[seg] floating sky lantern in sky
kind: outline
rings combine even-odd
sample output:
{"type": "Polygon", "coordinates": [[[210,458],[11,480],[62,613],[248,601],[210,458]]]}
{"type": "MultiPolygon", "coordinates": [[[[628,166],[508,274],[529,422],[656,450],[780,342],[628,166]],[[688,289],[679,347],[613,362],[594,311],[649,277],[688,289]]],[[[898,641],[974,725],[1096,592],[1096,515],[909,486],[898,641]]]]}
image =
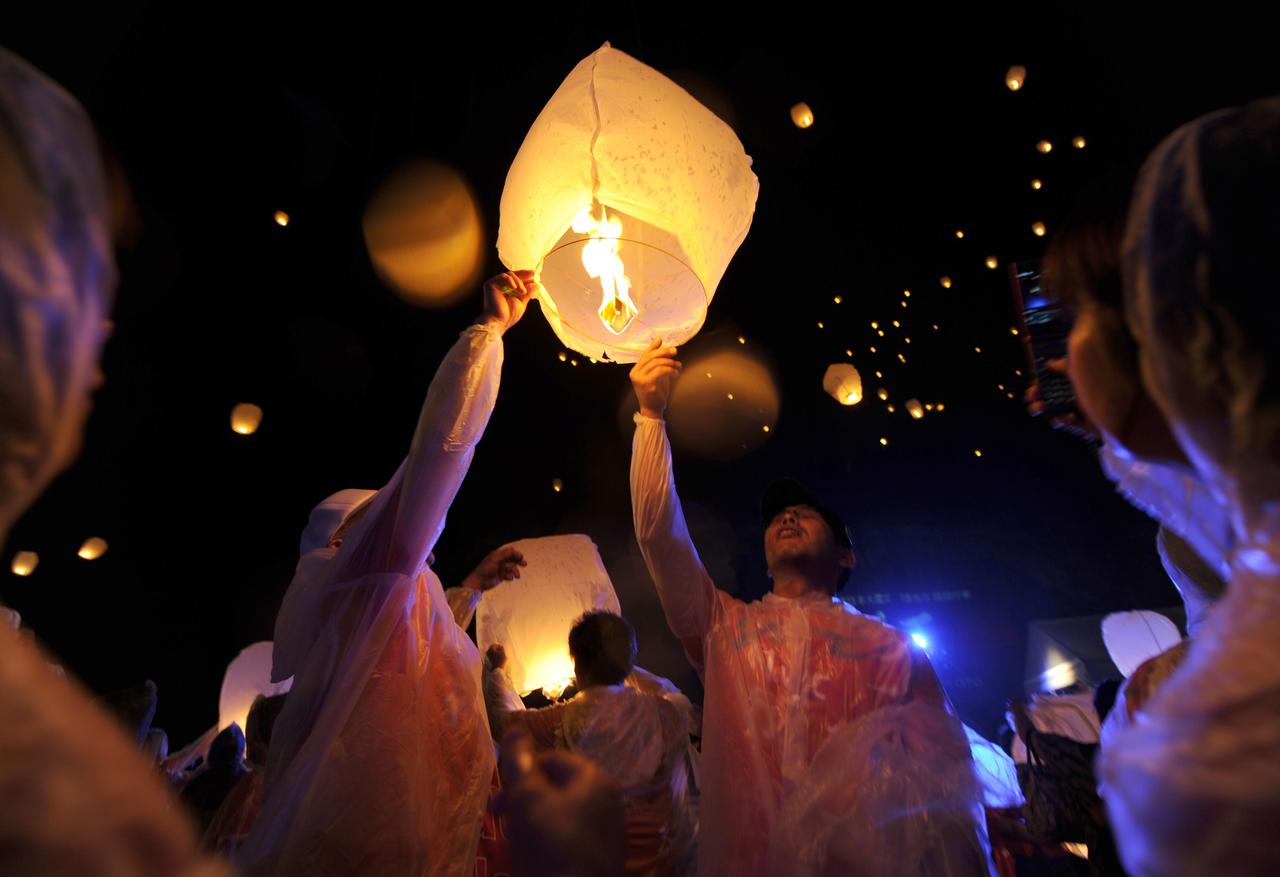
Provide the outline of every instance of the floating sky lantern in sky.
{"type": "Polygon", "coordinates": [[[583,534],[569,534],[517,541],[511,544],[528,561],[519,578],[484,593],[476,613],[476,632],[481,654],[492,644],[502,644],[507,655],[507,666],[516,690],[523,695],[539,689],[552,698],[558,696],[574,678],[574,667],[567,645],[568,634],[576,619],[586,612],[600,610],[620,614],[619,600],[594,542],[583,534]]]}
{"type": "Polygon", "coordinates": [[[950,289],[952,285],[951,277],[946,276],[940,277],[940,283],[942,287],[946,289],[950,289]]]}
{"type": "Polygon", "coordinates": [[[924,415],[924,409],[919,400],[914,398],[907,401],[905,404],[906,409],[913,419],[921,419],[924,415]]]}
{"type": "Polygon", "coordinates": [[[417,161],[400,168],[382,183],[366,207],[361,224],[370,259],[380,278],[402,299],[419,307],[448,307],[474,290],[484,264],[485,234],[477,201],[467,181],[457,170],[437,162],[417,161]]]}
{"type": "Polygon", "coordinates": [[[995,270],[998,266],[998,259],[994,256],[988,256],[985,261],[985,265],[988,269],[995,270]]]}
{"type": "Polygon", "coordinates": [[[233,409],[231,415],[231,427],[234,432],[243,435],[250,435],[257,431],[263,418],[263,411],[259,406],[249,403],[239,403],[233,409]]]}
{"type": "Polygon", "coordinates": [[[1032,231],[1035,236],[1042,237],[1046,234],[1046,227],[1044,223],[1040,221],[1037,221],[1032,224],[1032,231]]]}
{"type": "Polygon", "coordinates": [[[1047,140],[1040,140],[1036,146],[1037,150],[1043,154],[1047,154],[1051,152],[1053,148],[1052,143],[1047,140]]]}
{"type": "Polygon", "coordinates": [[[878,398],[883,401],[888,400],[888,393],[887,389],[881,388],[877,391],[878,398]]]}
{"type": "Polygon", "coordinates": [[[93,537],[86,540],[79,549],[77,553],[78,557],[85,560],[96,560],[105,554],[108,549],[108,543],[104,539],[97,537],[93,537]]]}
{"type": "Polygon", "coordinates": [[[286,227],[289,223],[290,219],[289,215],[283,210],[277,210],[274,215],[274,220],[276,224],[282,227],[286,227]]]}
{"type": "Polygon", "coordinates": [[[957,229],[954,236],[958,239],[964,239],[964,234],[963,230],[957,229]]]}
{"type": "Polygon", "coordinates": [[[509,170],[501,200],[498,254],[507,268],[539,271],[542,312],[564,345],[587,356],[618,362],[634,362],[653,339],[680,346],[700,330],[721,277],[751,225],[758,189],[749,158],[731,128],[664,75],[606,44],[575,67],[535,120],[509,170]]]}
{"type": "Polygon", "coordinates": [[[1005,81],[1007,87],[1012,91],[1017,91],[1021,89],[1025,83],[1026,79],[1026,67],[1019,65],[1014,65],[1009,68],[1006,74],[1005,81]]]}
{"type": "Polygon", "coordinates": [[[853,406],[862,400],[862,383],[860,375],[853,365],[846,363],[835,363],[828,367],[823,378],[823,390],[842,405],[853,406]]]}
{"type": "Polygon", "coordinates": [[[797,128],[806,129],[812,126],[814,122],[814,115],[807,103],[801,102],[792,106],[790,112],[791,119],[797,128]]]}
{"type": "Polygon", "coordinates": [[[35,570],[39,562],[39,558],[37,552],[27,551],[19,551],[14,555],[11,565],[11,570],[14,575],[25,577],[31,575],[35,570]]]}
{"type": "Polygon", "coordinates": [[[563,488],[563,483],[561,479],[557,478],[552,480],[552,485],[553,491],[557,493],[561,492],[563,488]]]}
{"type": "Polygon", "coordinates": [[[888,441],[887,437],[882,437],[879,439],[879,443],[883,446],[887,446],[888,442],[888,441]]]}
{"type": "Polygon", "coordinates": [[[1033,190],[1038,190],[1042,189],[1042,181],[1039,179],[1033,179],[1031,182],[1031,186],[1033,190]]]}
{"type": "Polygon", "coordinates": [[[1074,147],[1078,149],[1082,149],[1086,147],[1086,142],[1085,138],[1081,136],[1078,136],[1073,139],[1072,143],[1074,147]]]}

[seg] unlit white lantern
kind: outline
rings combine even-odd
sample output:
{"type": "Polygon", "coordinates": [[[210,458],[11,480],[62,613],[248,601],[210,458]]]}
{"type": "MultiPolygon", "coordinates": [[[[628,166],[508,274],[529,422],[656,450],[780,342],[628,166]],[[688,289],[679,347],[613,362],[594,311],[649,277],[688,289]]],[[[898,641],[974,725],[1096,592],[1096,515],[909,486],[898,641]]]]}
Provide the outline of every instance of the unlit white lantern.
{"type": "Polygon", "coordinates": [[[476,615],[477,640],[482,654],[495,642],[504,645],[508,667],[515,689],[523,695],[540,688],[549,696],[557,697],[574,678],[574,667],[568,651],[568,634],[575,620],[587,611],[603,610],[621,614],[618,599],[593,541],[585,535],[573,534],[516,541],[512,546],[521,552],[526,562],[519,579],[507,582],[483,594],[476,615]]]}
{"type": "Polygon", "coordinates": [[[219,730],[224,729],[234,722],[244,731],[249,712],[255,699],[259,696],[269,697],[288,692],[292,684],[292,677],[280,683],[273,683],[271,679],[273,644],[269,642],[259,642],[246,647],[229,663],[225,672],[219,699],[219,730]]]}
{"type": "Polygon", "coordinates": [[[824,375],[823,386],[824,390],[842,405],[851,406],[857,404],[862,398],[862,384],[859,372],[855,367],[847,363],[837,363],[829,366],[824,375]]]}
{"type": "Polygon", "coordinates": [[[723,273],[750,228],[759,186],[741,142],[727,125],[668,78],[607,44],[575,66],[532,125],[507,175],[500,206],[499,257],[510,270],[534,269],[540,273],[542,311],[563,345],[590,357],[633,363],[655,337],[678,346],[698,333],[723,273]]]}
{"type": "Polygon", "coordinates": [[[1109,613],[1103,620],[1101,625],[1103,641],[1113,662],[1126,678],[1142,663],[1176,645],[1181,641],[1181,636],[1174,622],[1162,614],[1148,610],[1109,613]]]}

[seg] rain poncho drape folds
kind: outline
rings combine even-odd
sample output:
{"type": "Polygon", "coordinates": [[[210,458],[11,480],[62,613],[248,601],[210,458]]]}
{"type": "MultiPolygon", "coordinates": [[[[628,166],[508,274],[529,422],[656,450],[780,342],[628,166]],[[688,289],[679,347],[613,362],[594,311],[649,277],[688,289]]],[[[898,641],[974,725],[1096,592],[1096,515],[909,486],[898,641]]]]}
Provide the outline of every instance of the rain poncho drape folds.
{"type": "Polygon", "coordinates": [[[867,617],[835,598],[789,599],[770,594],[757,603],[744,603],[715,588],[692,545],[674,486],[669,445],[663,422],[637,415],[630,486],[637,537],[671,627],[705,680],[699,874],[821,873],[965,875],[990,873],[982,820],[982,794],[965,735],[925,657],[902,632],[867,617]],[[848,863],[845,851],[876,848],[883,854],[848,863]]]}
{"type": "Polygon", "coordinates": [[[80,105],[60,87],[12,53],[0,48],[0,547],[13,523],[77,454],[94,387],[116,276],[110,236],[103,164],[93,127],[80,105]]]}
{"type": "Polygon", "coordinates": [[[250,875],[460,875],[472,873],[495,760],[480,689],[480,655],[455,620],[438,577],[423,565],[445,524],[445,516],[463,479],[496,400],[502,359],[501,336],[495,327],[469,327],[443,361],[431,385],[407,460],[344,536],[339,548],[320,547],[302,556],[276,622],[274,680],[294,677],[293,689],[272,734],[261,813],[238,859],[250,875]]]}
{"type": "Polygon", "coordinates": [[[1226,593],[1200,627],[1184,661],[1135,715],[1133,725],[1107,741],[1099,762],[1102,787],[1126,868],[1134,875],[1280,873],[1280,847],[1273,836],[1280,819],[1280,478],[1280,395],[1276,389],[1280,312],[1275,303],[1274,255],[1280,240],[1280,99],[1211,114],[1177,130],[1148,159],[1135,190],[1125,244],[1126,302],[1130,327],[1138,341],[1144,381],[1206,485],[1226,501],[1235,532],[1226,593]]]}

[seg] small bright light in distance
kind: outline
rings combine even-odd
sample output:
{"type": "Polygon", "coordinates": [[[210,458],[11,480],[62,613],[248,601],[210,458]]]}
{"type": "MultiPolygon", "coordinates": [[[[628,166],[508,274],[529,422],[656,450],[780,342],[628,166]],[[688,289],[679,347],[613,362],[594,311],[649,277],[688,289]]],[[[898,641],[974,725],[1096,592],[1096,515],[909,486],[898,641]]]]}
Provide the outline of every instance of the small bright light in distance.
{"type": "Polygon", "coordinates": [[[922,649],[928,649],[928,638],[923,634],[918,632],[914,632],[910,635],[912,640],[916,646],[922,649]]]}

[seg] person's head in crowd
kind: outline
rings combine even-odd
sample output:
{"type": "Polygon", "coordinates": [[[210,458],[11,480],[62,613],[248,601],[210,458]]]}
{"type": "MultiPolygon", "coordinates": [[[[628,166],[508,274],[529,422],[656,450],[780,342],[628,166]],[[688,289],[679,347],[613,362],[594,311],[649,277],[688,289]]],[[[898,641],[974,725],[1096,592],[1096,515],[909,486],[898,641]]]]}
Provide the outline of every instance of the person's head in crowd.
{"type": "Polygon", "coordinates": [[[1262,531],[1275,531],[1280,483],[1280,314],[1275,301],[1275,252],[1280,239],[1280,98],[1275,97],[1201,117],[1167,136],[1146,161],[1135,188],[1124,243],[1125,301],[1129,327],[1137,340],[1144,384],[1172,427],[1183,450],[1210,489],[1231,508],[1235,530],[1243,543],[1258,543],[1262,531]]]}
{"type": "Polygon", "coordinates": [[[207,763],[209,769],[219,769],[234,768],[242,763],[245,755],[246,747],[246,742],[244,734],[237,723],[233,723],[226,728],[219,732],[211,744],[208,752],[207,763]]]}
{"type": "Polygon", "coordinates": [[[1122,245],[1133,175],[1115,168],[1083,190],[1051,241],[1042,262],[1041,284],[1046,293],[1071,314],[1067,368],[1082,414],[1114,445],[1136,457],[1156,461],[1184,461],[1181,452],[1160,411],[1142,385],[1136,341],[1125,322],[1123,294],[1122,245]]]}
{"type": "Polygon", "coordinates": [[[245,735],[247,761],[256,767],[264,767],[274,726],[284,706],[287,693],[269,697],[260,695],[254,700],[247,717],[245,735]]]}
{"type": "Polygon", "coordinates": [[[797,481],[785,477],[770,484],[761,499],[761,515],[765,529],[763,542],[768,573],[775,580],[796,573],[807,581],[819,582],[833,594],[838,593],[847,581],[856,562],[848,530],[838,514],[797,481]]]}
{"type": "Polygon", "coordinates": [[[617,685],[623,683],[632,670],[637,652],[635,631],[625,619],[611,612],[593,611],[585,614],[576,621],[568,636],[569,653],[574,663],[577,682],[580,688],[617,685]]]}
{"type": "Polygon", "coordinates": [[[1120,679],[1108,678],[1099,683],[1094,690],[1093,706],[1100,722],[1105,720],[1115,703],[1119,689],[1122,683],[1120,679]]]}
{"type": "Polygon", "coordinates": [[[102,382],[98,361],[109,330],[109,316],[117,278],[113,246],[127,211],[112,202],[128,196],[118,165],[107,158],[95,128],[81,106],[62,88],[14,54],[0,48],[0,545],[13,525],[52,480],[77,458],[93,390],[102,382]]]}

